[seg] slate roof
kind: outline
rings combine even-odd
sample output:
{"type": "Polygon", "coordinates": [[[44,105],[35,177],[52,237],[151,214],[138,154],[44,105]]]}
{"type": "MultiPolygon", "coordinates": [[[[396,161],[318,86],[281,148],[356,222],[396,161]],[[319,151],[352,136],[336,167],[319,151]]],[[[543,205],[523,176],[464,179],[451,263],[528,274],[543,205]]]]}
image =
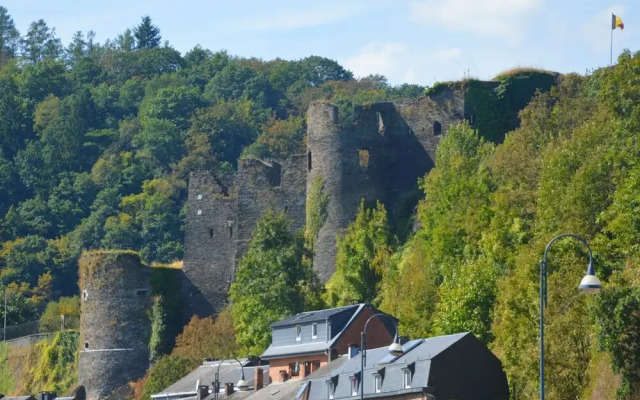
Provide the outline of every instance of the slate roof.
{"type": "MultiPolygon", "coordinates": [[[[367,309],[371,309],[375,313],[380,312],[369,303],[361,303],[352,305],[330,309],[300,313],[281,321],[271,324],[272,328],[277,327],[292,326],[301,323],[307,323],[324,320],[345,313],[340,316],[348,319],[340,331],[326,341],[306,343],[282,345],[275,345],[272,343],[260,357],[266,360],[294,355],[315,354],[325,351],[333,347],[334,343],[338,341],[342,334],[348,330],[361,312],[367,309]]],[[[382,321],[392,335],[395,329],[389,318],[383,318],[382,321]]],[[[392,319],[396,320],[393,316],[389,315],[392,319]]]]}
{"type": "MultiPolygon", "coordinates": [[[[212,387],[212,383],[215,379],[215,374],[218,368],[219,360],[214,361],[206,361],[197,368],[170,386],[154,396],[168,394],[195,392],[197,383],[212,387]]],[[[225,383],[237,383],[241,377],[241,366],[235,361],[224,361],[220,366],[219,375],[219,379],[222,389],[225,383]]],[[[263,368],[264,385],[268,384],[269,380],[269,366],[244,366],[248,364],[247,359],[241,359],[244,368],[245,380],[247,380],[251,389],[254,385],[255,368],[263,368]]]]}
{"type": "MultiPolygon", "coordinates": [[[[366,353],[366,364],[364,373],[365,381],[364,385],[366,397],[370,398],[392,396],[428,390],[428,384],[432,359],[468,335],[469,333],[455,334],[408,342],[403,345],[404,354],[398,357],[389,357],[387,347],[369,349],[366,353]],[[382,375],[382,385],[384,389],[381,393],[374,393],[374,374],[382,375]],[[404,369],[410,369],[412,378],[410,388],[405,388],[403,384],[404,369]]],[[[320,373],[315,376],[310,376],[311,386],[309,390],[309,399],[327,399],[327,381],[334,381],[334,399],[347,398],[352,398],[350,379],[354,376],[360,383],[361,361],[361,352],[357,355],[347,360],[340,366],[324,373],[320,373]]]]}
{"type": "Polygon", "coordinates": [[[336,308],[321,310],[299,313],[293,316],[271,324],[271,327],[278,327],[291,325],[295,325],[302,322],[306,323],[308,322],[323,321],[328,318],[337,314],[350,312],[354,313],[362,304],[355,304],[336,308]]]}

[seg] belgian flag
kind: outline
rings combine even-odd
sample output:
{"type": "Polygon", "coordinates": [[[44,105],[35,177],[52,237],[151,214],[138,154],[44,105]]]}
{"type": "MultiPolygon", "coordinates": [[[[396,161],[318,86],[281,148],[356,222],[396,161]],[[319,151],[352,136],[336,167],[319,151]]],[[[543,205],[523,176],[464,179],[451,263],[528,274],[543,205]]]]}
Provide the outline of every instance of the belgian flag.
{"type": "Polygon", "coordinates": [[[611,29],[614,30],[619,27],[620,29],[624,29],[624,25],[622,19],[614,14],[612,14],[612,25],[611,29]]]}

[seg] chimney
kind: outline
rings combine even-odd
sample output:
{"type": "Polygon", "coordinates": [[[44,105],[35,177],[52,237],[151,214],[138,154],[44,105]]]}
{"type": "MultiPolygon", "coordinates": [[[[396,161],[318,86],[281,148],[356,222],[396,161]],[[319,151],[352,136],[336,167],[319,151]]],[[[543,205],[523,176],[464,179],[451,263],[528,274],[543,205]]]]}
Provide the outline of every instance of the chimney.
{"type": "Polygon", "coordinates": [[[57,396],[55,392],[52,392],[42,391],[40,392],[39,393],[39,400],[54,400],[57,396]]]}
{"type": "Polygon", "coordinates": [[[234,393],[234,383],[225,383],[225,395],[228,396],[234,393]]]}
{"type": "Polygon", "coordinates": [[[263,388],[264,378],[263,369],[261,368],[255,368],[254,377],[254,385],[255,391],[257,391],[263,388]]]}
{"type": "Polygon", "coordinates": [[[199,400],[201,400],[207,397],[209,393],[209,387],[206,385],[201,385],[198,387],[197,398],[199,400]]]}
{"type": "Polygon", "coordinates": [[[350,359],[356,356],[359,352],[359,348],[358,344],[349,344],[348,347],[348,359],[350,359]]]}

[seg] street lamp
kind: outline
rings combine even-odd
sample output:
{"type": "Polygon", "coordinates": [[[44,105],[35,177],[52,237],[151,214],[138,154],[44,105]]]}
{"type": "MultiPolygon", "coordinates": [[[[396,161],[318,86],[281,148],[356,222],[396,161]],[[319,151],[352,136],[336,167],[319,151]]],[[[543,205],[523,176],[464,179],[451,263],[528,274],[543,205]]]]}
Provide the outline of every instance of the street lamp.
{"type": "Polygon", "coordinates": [[[540,400],[544,400],[545,396],[544,379],[545,374],[544,367],[544,309],[547,305],[547,254],[550,247],[556,240],[566,237],[571,237],[581,242],[587,247],[589,255],[589,262],[586,274],[582,279],[578,287],[579,290],[588,293],[594,293],[602,289],[602,285],[599,280],[595,275],[595,269],[593,263],[592,251],[585,239],[580,236],[573,234],[562,234],[555,237],[546,245],[543,258],[540,262],[540,287],[539,291],[540,301],[540,323],[539,327],[540,341],[540,374],[539,378],[540,400]]]}
{"type": "Polygon", "coordinates": [[[249,386],[248,382],[245,380],[244,369],[242,364],[236,357],[231,359],[224,359],[219,362],[215,375],[215,379],[213,383],[215,396],[214,396],[216,400],[218,399],[218,394],[220,389],[219,374],[219,370],[221,365],[224,361],[233,360],[237,361],[241,367],[241,379],[237,382],[236,386],[240,391],[244,391],[248,390],[249,386]]]}
{"type": "Polygon", "coordinates": [[[366,365],[366,332],[368,324],[372,319],[381,317],[385,317],[389,318],[393,322],[395,330],[395,334],[393,342],[388,349],[389,353],[394,356],[401,356],[404,352],[402,347],[398,341],[398,330],[396,322],[394,318],[387,314],[381,313],[377,313],[368,318],[368,319],[365,323],[363,330],[361,334],[361,369],[360,384],[361,388],[360,393],[360,399],[363,400],[364,398],[364,369],[366,365]]]}

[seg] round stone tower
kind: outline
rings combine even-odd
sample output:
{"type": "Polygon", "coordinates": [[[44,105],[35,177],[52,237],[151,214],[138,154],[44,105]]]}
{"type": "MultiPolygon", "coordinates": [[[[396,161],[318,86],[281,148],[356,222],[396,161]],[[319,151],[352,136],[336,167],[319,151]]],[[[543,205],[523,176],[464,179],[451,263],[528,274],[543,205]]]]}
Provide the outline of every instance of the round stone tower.
{"type": "Polygon", "coordinates": [[[152,304],[150,278],[150,269],[142,265],[138,254],[130,251],[91,251],[83,254],[79,261],[79,284],[81,291],[80,347],[79,362],[79,384],[84,385],[87,393],[87,399],[98,399],[106,396],[115,389],[144,376],[149,366],[149,342],[151,333],[150,310],[152,304]]]}
{"type": "MultiPolygon", "coordinates": [[[[342,231],[349,221],[344,221],[342,196],[343,154],[341,129],[338,122],[338,111],[336,106],[329,103],[317,102],[310,105],[307,115],[307,206],[311,202],[316,205],[323,202],[311,198],[321,185],[322,189],[322,196],[327,196],[328,201],[320,228],[315,239],[313,267],[321,281],[326,282],[331,276],[335,269],[336,241],[336,234],[342,231]]],[[[319,213],[307,209],[307,219],[312,218],[319,213]]]]}

